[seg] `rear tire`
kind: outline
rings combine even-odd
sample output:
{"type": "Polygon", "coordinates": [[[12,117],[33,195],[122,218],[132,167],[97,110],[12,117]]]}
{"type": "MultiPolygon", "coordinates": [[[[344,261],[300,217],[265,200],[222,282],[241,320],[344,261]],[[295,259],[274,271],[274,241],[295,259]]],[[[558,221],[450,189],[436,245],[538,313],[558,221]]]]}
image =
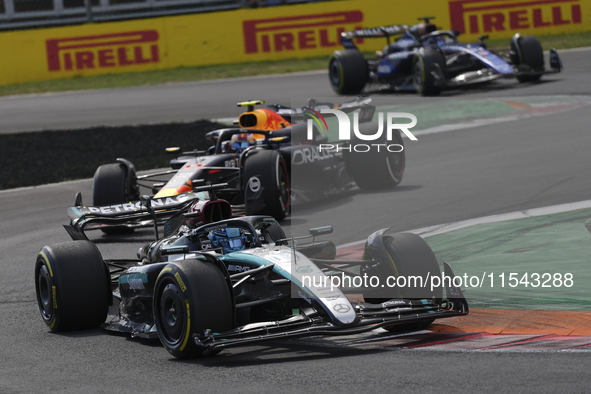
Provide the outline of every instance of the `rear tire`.
{"type": "Polygon", "coordinates": [[[170,354],[178,358],[187,358],[212,355],[219,353],[214,351],[210,353],[196,345],[193,340],[194,333],[200,336],[208,329],[213,333],[221,333],[233,328],[233,305],[230,290],[222,272],[214,263],[197,260],[186,260],[167,265],[160,273],[155,284],[154,295],[154,313],[157,330],[160,341],[170,354]]]}
{"type": "Polygon", "coordinates": [[[369,71],[367,62],[359,50],[347,49],[345,50],[335,51],[331,56],[329,62],[329,79],[331,86],[335,92],[342,95],[353,94],[357,94],[362,91],[369,78],[369,71]]]}
{"type": "MultiPolygon", "coordinates": [[[[522,36],[515,40],[511,40],[511,50],[517,54],[516,58],[519,65],[525,65],[533,71],[537,71],[544,72],[544,59],[543,50],[540,41],[534,36],[522,36]],[[518,48],[515,47],[515,41],[517,41],[518,48]]],[[[538,81],[542,75],[525,75],[517,76],[518,82],[531,82],[538,81]]]]}
{"type": "Polygon", "coordinates": [[[441,87],[433,73],[434,72],[445,77],[446,73],[446,67],[445,58],[443,54],[431,48],[424,48],[419,52],[415,53],[412,66],[413,74],[413,79],[419,93],[424,96],[432,96],[439,95],[441,91],[441,87]]]}
{"type": "MultiPolygon", "coordinates": [[[[389,152],[385,146],[381,146],[379,152],[372,150],[368,152],[349,152],[345,151],[345,161],[347,171],[358,187],[364,190],[375,190],[391,188],[398,185],[402,181],[405,165],[405,154],[403,140],[398,130],[393,130],[392,137],[392,141],[386,140],[385,131],[379,140],[371,142],[373,143],[389,145],[397,144],[402,147],[402,151],[398,152],[389,152]]],[[[367,134],[375,133],[377,128],[377,122],[360,125],[360,132],[367,134]]],[[[351,145],[362,144],[368,143],[366,141],[362,141],[354,135],[351,140],[351,145]]],[[[395,146],[391,150],[397,150],[395,146]]]]}
{"type": "Polygon", "coordinates": [[[96,246],[91,241],[72,241],[43,247],[37,257],[35,268],[36,297],[41,315],[46,325],[53,331],[65,331],[95,328],[105,321],[111,299],[110,283],[107,268],[96,246]]]}
{"type": "Polygon", "coordinates": [[[243,179],[244,183],[245,205],[246,215],[269,215],[274,217],[277,221],[281,221],[289,214],[291,207],[290,179],[285,161],[279,152],[275,150],[257,150],[255,154],[249,155],[245,163],[243,179]],[[251,200],[246,197],[251,195],[258,197],[251,200]]]}
{"type": "MultiPolygon", "coordinates": [[[[128,174],[128,170],[123,163],[114,163],[103,165],[98,167],[94,175],[93,190],[93,206],[102,206],[126,203],[139,198],[133,190],[135,181],[135,173],[128,174]]],[[[135,229],[124,226],[101,229],[105,234],[114,234],[131,233],[135,229]]]]}

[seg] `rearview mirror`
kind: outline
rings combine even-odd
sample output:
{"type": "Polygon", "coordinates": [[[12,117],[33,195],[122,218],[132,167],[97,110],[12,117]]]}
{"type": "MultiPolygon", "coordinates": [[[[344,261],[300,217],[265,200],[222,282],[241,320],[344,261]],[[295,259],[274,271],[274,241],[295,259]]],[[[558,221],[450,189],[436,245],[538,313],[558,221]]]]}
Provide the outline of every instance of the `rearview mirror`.
{"type": "Polygon", "coordinates": [[[332,234],[333,230],[332,226],[322,226],[324,227],[319,227],[310,229],[309,232],[312,237],[320,236],[321,235],[332,234]]]}

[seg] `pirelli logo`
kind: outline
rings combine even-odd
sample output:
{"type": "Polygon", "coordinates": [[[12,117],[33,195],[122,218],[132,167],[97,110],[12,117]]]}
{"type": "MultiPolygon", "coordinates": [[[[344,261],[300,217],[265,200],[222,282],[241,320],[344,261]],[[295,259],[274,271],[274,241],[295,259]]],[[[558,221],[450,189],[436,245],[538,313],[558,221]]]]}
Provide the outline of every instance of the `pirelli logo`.
{"type": "MultiPolygon", "coordinates": [[[[362,28],[363,14],[360,10],[347,11],[266,19],[248,20],[243,21],[244,49],[246,54],[250,54],[289,51],[337,47],[340,43],[340,36],[343,31],[362,28]]],[[[363,41],[358,39],[358,43],[363,41]]]]}
{"type": "Polygon", "coordinates": [[[46,40],[46,46],[48,70],[53,72],[62,71],[109,68],[156,63],[160,62],[159,47],[158,48],[159,33],[155,30],[136,31],[110,34],[52,39],[46,40]]]}
{"type": "Polygon", "coordinates": [[[517,0],[513,1],[501,0],[454,0],[449,2],[449,7],[452,29],[465,33],[476,34],[482,33],[497,32],[535,28],[540,28],[582,23],[580,0],[517,0]]]}

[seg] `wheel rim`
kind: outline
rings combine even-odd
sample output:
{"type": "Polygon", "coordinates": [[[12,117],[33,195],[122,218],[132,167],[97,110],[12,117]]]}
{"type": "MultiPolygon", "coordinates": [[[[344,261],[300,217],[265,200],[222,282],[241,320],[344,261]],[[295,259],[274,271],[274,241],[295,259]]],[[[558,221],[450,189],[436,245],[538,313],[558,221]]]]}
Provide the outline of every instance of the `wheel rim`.
{"type": "Polygon", "coordinates": [[[414,67],[414,72],[413,76],[415,84],[419,90],[420,91],[422,91],[423,81],[423,70],[421,64],[421,60],[417,61],[414,67]]]}
{"type": "Polygon", "coordinates": [[[283,208],[284,211],[288,209],[290,202],[290,193],[289,182],[287,174],[287,170],[284,162],[278,158],[277,173],[277,177],[279,196],[279,202],[283,208]]]}
{"type": "Polygon", "coordinates": [[[340,67],[337,60],[333,59],[330,63],[329,72],[329,76],[330,80],[334,87],[335,86],[339,87],[341,82],[340,67]]]}
{"type": "MultiPolygon", "coordinates": [[[[405,158],[404,149],[400,152],[392,152],[386,156],[386,158],[388,169],[393,179],[397,180],[402,174],[404,170],[405,164],[405,158]]],[[[403,147],[403,143],[399,135],[396,134],[397,143],[403,147]]]]}
{"type": "Polygon", "coordinates": [[[159,323],[159,330],[162,340],[171,345],[180,341],[183,336],[184,329],[185,313],[183,306],[183,300],[181,291],[174,282],[168,281],[163,290],[158,303],[158,314],[157,318],[159,323]]]}
{"type": "Polygon", "coordinates": [[[52,290],[51,281],[49,273],[45,264],[39,264],[37,271],[37,298],[40,311],[43,319],[48,322],[52,319],[53,315],[53,297],[52,290]]]}

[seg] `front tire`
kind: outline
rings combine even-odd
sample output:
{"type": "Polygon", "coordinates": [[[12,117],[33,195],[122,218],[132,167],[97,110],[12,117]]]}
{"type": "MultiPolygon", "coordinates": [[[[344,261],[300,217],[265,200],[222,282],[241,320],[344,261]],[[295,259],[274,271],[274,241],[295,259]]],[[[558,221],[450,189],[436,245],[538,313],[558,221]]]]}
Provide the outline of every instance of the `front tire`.
{"type": "MultiPolygon", "coordinates": [[[[379,140],[371,142],[375,144],[382,144],[379,151],[372,150],[368,152],[351,152],[345,151],[345,162],[347,171],[351,177],[360,188],[367,191],[391,188],[397,186],[402,180],[405,167],[405,154],[403,140],[398,130],[393,130],[391,141],[386,140],[385,131],[382,135],[379,140]],[[393,146],[391,149],[400,152],[390,152],[385,146],[393,146]],[[400,145],[396,147],[392,145],[400,145]]],[[[360,132],[364,134],[376,133],[377,123],[373,122],[372,123],[360,125],[360,132]]],[[[360,140],[357,136],[353,135],[351,142],[352,146],[359,144],[365,144],[368,142],[360,140]]]]}
{"type": "Polygon", "coordinates": [[[268,233],[273,242],[277,242],[277,241],[282,239],[286,239],[287,237],[284,231],[280,225],[279,224],[275,224],[268,227],[267,230],[268,233]]]}
{"type": "Polygon", "coordinates": [[[440,75],[438,76],[445,78],[446,68],[445,58],[443,54],[431,48],[424,48],[415,54],[412,67],[413,73],[413,80],[419,93],[424,96],[434,96],[440,94],[443,81],[438,81],[436,77],[432,74],[440,75]]]}
{"type": "MultiPolygon", "coordinates": [[[[519,37],[515,37],[511,42],[511,50],[516,54],[515,58],[517,61],[518,65],[523,65],[527,66],[526,68],[532,71],[542,72],[545,70],[544,65],[544,59],[543,50],[540,41],[534,36],[521,36],[519,37]]],[[[539,74],[537,75],[525,75],[517,76],[518,82],[534,82],[539,80],[543,75],[539,74]]]]}
{"type": "Polygon", "coordinates": [[[289,214],[291,207],[290,177],[289,176],[286,163],[280,153],[275,150],[258,150],[246,159],[244,170],[244,185],[245,205],[246,215],[269,215],[274,217],[277,221],[281,221],[289,214]]]}
{"type": "Polygon", "coordinates": [[[330,58],[329,63],[329,79],[331,86],[336,93],[343,95],[360,93],[363,89],[369,78],[369,71],[367,62],[359,50],[347,49],[345,50],[335,51],[330,58]]]}
{"type": "Polygon", "coordinates": [[[167,265],[158,276],[154,291],[154,313],[157,330],[160,341],[170,354],[178,358],[187,358],[212,355],[217,352],[207,353],[207,350],[197,346],[193,339],[195,335],[202,336],[207,329],[214,333],[220,333],[230,330],[233,326],[233,305],[230,290],[222,272],[214,263],[197,260],[186,260],[167,265]]]}
{"type": "MultiPolygon", "coordinates": [[[[430,277],[441,275],[438,262],[431,248],[420,236],[410,233],[397,233],[382,236],[383,246],[388,256],[384,256],[380,253],[376,255],[373,251],[376,246],[366,247],[366,257],[373,256],[382,260],[374,275],[378,275],[383,278],[394,277],[403,277],[410,281],[411,277],[421,276],[423,283],[428,282],[430,277]]],[[[443,291],[441,287],[430,288],[430,286],[422,287],[420,282],[414,282],[418,287],[398,287],[399,293],[390,295],[390,298],[384,298],[370,299],[371,303],[381,303],[397,297],[408,300],[434,299],[438,303],[442,298],[443,291]]],[[[387,331],[396,332],[418,330],[426,327],[432,323],[434,319],[424,321],[394,325],[384,327],[387,331]]]]}
{"type": "Polygon", "coordinates": [[[105,321],[111,297],[110,285],[107,268],[96,246],[91,241],[73,241],[43,247],[37,257],[35,268],[36,297],[41,315],[46,325],[53,331],[65,331],[95,328],[105,321]]]}

